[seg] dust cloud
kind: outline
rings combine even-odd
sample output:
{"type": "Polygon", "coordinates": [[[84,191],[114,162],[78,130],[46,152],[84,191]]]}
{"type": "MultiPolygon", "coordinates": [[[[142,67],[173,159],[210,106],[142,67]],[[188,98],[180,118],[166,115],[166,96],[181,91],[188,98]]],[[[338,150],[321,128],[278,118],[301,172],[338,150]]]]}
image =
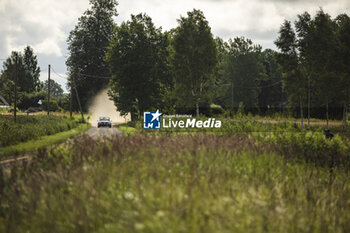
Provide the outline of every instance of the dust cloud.
{"type": "Polygon", "coordinates": [[[129,113],[126,117],[122,117],[116,108],[113,101],[109,99],[109,97],[107,93],[108,89],[104,89],[97,94],[92,101],[90,105],[89,110],[90,117],[89,121],[92,125],[93,126],[97,126],[97,121],[100,116],[103,116],[110,117],[112,122],[115,123],[123,123],[127,121],[130,121],[130,115],[129,113]]]}

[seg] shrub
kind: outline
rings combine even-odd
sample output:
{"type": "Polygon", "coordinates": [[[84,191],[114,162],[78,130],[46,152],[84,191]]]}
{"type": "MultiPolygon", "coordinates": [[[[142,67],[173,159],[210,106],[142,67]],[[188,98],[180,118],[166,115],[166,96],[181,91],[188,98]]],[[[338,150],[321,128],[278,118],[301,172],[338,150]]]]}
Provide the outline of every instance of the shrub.
{"type": "Polygon", "coordinates": [[[212,115],[220,115],[224,114],[225,111],[224,110],[220,105],[211,104],[210,107],[212,115]]]}

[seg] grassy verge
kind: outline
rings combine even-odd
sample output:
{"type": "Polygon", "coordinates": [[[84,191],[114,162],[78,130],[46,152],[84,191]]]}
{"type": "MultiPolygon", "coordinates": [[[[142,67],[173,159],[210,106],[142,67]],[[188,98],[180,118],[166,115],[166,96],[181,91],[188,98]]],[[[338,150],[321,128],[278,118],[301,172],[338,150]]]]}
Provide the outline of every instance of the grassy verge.
{"type": "Polygon", "coordinates": [[[131,136],[136,134],[140,131],[138,130],[134,127],[128,123],[122,123],[124,124],[120,124],[116,127],[124,134],[122,135],[129,137],[127,136],[131,136]]]}
{"type": "Polygon", "coordinates": [[[3,157],[14,156],[32,151],[46,147],[51,145],[56,144],[63,142],[69,138],[73,137],[79,134],[80,134],[90,128],[90,124],[81,124],[76,127],[76,128],[66,131],[58,133],[53,135],[43,136],[40,138],[36,140],[26,141],[28,142],[20,143],[15,145],[4,147],[2,150],[0,147],[0,158],[3,157]]]}
{"type": "Polygon", "coordinates": [[[61,114],[53,113],[49,116],[45,115],[29,115],[31,116],[21,115],[17,116],[17,120],[15,123],[12,115],[0,115],[0,146],[4,147],[40,138],[41,136],[50,135],[69,130],[77,127],[79,123],[78,119],[74,117],[70,118],[71,117],[61,114]]]}

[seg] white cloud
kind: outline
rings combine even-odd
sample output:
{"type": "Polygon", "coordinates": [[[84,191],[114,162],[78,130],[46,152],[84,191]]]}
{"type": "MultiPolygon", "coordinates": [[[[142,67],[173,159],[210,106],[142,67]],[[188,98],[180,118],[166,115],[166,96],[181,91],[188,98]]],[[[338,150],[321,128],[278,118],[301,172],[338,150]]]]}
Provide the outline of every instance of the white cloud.
{"type": "Polygon", "coordinates": [[[55,56],[62,56],[64,48],[59,45],[66,40],[68,27],[72,27],[79,17],[88,6],[88,0],[78,0],[73,1],[65,0],[58,1],[52,0],[47,0],[43,1],[39,0],[1,0],[0,5],[0,22],[2,22],[0,26],[0,43],[2,44],[0,48],[0,54],[6,53],[7,55],[14,50],[23,50],[23,47],[27,45],[31,45],[36,53],[40,53],[55,56]]]}
{"type": "Polygon", "coordinates": [[[49,38],[37,44],[33,45],[33,49],[37,52],[36,53],[48,55],[62,56],[61,48],[59,46],[54,39],[49,38]]]}

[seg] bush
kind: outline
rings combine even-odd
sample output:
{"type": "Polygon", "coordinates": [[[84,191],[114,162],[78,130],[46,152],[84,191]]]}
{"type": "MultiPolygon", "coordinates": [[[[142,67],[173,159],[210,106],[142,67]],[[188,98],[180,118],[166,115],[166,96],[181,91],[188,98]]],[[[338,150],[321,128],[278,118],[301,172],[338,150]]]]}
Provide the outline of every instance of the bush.
{"type": "Polygon", "coordinates": [[[39,100],[45,100],[43,99],[47,98],[47,93],[43,91],[39,92],[27,93],[22,93],[18,104],[19,109],[24,110],[25,110],[31,107],[39,107],[42,106],[38,104],[39,100]]]}
{"type": "MultiPolygon", "coordinates": [[[[50,106],[49,104],[50,111],[59,111],[61,110],[56,100],[51,100],[50,98],[50,106]]],[[[47,111],[47,99],[46,99],[42,101],[42,105],[43,109],[47,111]]]]}
{"type": "Polygon", "coordinates": [[[309,162],[314,162],[321,165],[327,165],[331,164],[333,166],[335,162],[335,164],[345,166],[350,166],[350,144],[348,140],[344,139],[337,135],[335,135],[333,139],[326,139],[322,132],[309,132],[303,131],[298,133],[294,132],[284,132],[254,133],[253,135],[258,141],[272,144],[278,146],[280,146],[283,151],[289,153],[294,156],[298,157],[309,162]]]}

